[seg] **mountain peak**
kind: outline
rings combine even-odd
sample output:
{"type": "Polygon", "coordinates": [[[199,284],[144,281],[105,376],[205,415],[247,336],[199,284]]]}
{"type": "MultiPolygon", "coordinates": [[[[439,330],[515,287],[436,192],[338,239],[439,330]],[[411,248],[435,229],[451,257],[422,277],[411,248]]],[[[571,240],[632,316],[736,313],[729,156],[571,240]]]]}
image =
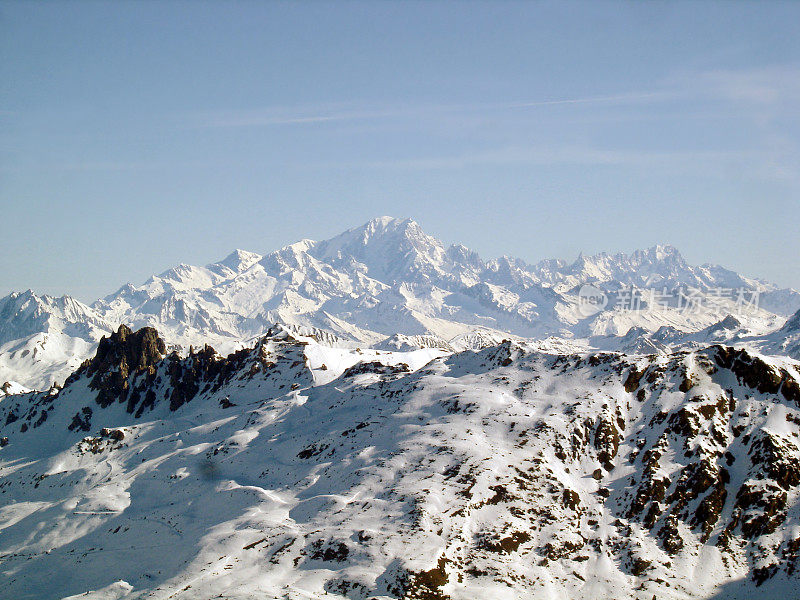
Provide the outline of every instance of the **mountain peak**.
{"type": "Polygon", "coordinates": [[[446,251],[440,241],[424,232],[417,222],[409,218],[403,219],[385,216],[372,219],[361,226],[353,228],[331,239],[320,243],[314,250],[314,256],[333,265],[354,260],[366,266],[373,277],[390,281],[403,274],[413,278],[439,268],[446,260],[446,251]]]}
{"type": "MultiPolygon", "coordinates": [[[[332,332],[349,343],[372,344],[389,335],[433,335],[449,340],[480,327],[500,334],[540,339],[553,335],[569,338],[628,330],[635,325],[651,331],[666,323],[683,332],[697,332],[737,310],[729,297],[706,316],[683,311],[664,312],[664,323],[659,322],[660,311],[605,311],[589,317],[577,310],[583,285],[591,284],[611,296],[626,286],[674,294],[680,288],[696,288],[705,294],[721,288],[751,290],[761,284],[714,265],[688,266],[674,246],[661,244],[627,253],[582,254],[575,263],[553,259],[531,265],[508,255],[488,262],[462,244],[444,246],[412,219],[381,215],[323,242],[301,240],[263,256],[240,249],[205,267],[177,266],[139,286],[128,285],[88,307],[69,297],[56,298],[20,291],[0,300],[0,346],[13,342],[17,362],[0,362],[0,380],[11,379],[33,388],[64,377],[87,356],[102,335],[124,322],[136,328],[152,326],[162,330],[166,344],[178,349],[210,343],[223,352],[235,351],[258,336],[274,321],[332,332]],[[41,334],[48,334],[48,353],[42,358],[41,334]]],[[[800,308],[800,294],[791,289],[761,294],[765,312],[780,306],[780,315],[787,316],[800,308]]],[[[795,315],[786,328],[799,326],[795,315]]],[[[671,334],[669,344],[681,342],[671,334]]]]}
{"type": "Polygon", "coordinates": [[[10,293],[9,296],[12,299],[16,300],[27,301],[31,300],[37,302],[41,302],[42,299],[31,289],[29,288],[23,291],[15,291],[10,293]]]}
{"type": "Polygon", "coordinates": [[[36,306],[46,310],[49,310],[57,308],[64,309],[72,305],[78,306],[82,308],[88,308],[84,304],[72,297],[67,295],[57,296],[52,296],[45,294],[38,294],[30,288],[24,291],[18,291],[12,292],[4,298],[0,299],[2,303],[15,302],[17,307],[26,306],[36,306]]]}
{"type": "Polygon", "coordinates": [[[644,253],[649,257],[661,261],[671,258],[682,261],[684,260],[682,255],[678,249],[674,246],[669,244],[658,244],[647,249],[644,253]]]}
{"type": "MultiPolygon", "coordinates": [[[[407,218],[401,218],[385,215],[383,216],[375,217],[371,219],[361,227],[366,228],[385,228],[390,226],[409,222],[414,223],[413,219],[407,218]]],[[[359,227],[354,228],[358,229],[359,227]]]]}
{"type": "Polygon", "coordinates": [[[409,218],[398,218],[387,216],[373,218],[363,225],[359,227],[354,228],[348,231],[361,233],[365,244],[374,238],[396,235],[405,236],[410,233],[415,234],[424,234],[417,222],[409,218]]]}
{"type": "Polygon", "coordinates": [[[234,271],[240,272],[245,270],[263,258],[261,255],[241,249],[236,249],[222,260],[215,264],[226,267],[234,271]]]}
{"type": "Polygon", "coordinates": [[[364,249],[368,247],[373,251],[396,250],[396,246],[407,240],[423,240],[441,245],[438,241],[424,233],[418,224],[411,219],[403,219],[385,216],[375,218],[360,226],[352,228],[339,235],[320,243],[319,248],[321,255],[332,256],[341,251],[356,256],[362,255],[364,249]]]}

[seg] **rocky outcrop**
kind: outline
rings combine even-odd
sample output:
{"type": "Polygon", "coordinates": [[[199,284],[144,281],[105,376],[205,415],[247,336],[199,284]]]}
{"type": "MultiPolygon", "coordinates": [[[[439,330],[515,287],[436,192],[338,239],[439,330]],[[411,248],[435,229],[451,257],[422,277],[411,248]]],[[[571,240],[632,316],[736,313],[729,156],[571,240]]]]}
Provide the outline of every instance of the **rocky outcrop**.
{"type": "Polygon", "coordinates": [[[737,350],[730,347],[714,346],[712,350],[714,358],[721,367],[728,369],[735,374],[741,383],[762,393],[773,394],[781,393],[783,397],[800,407],[800,384],[784,369],[775,369],[758,357],[750,355],[745,349],[737,350]]]}
{"type": "MultiPolygon", "coordinates": [[[[293,371],[297,372],[297,384],[309,385],[312,381],[302,349],[305,344],[292,338],[282,338],[279,342],[266,337],[254,347],[243,349],[222,358],[213,348],[207,345],[196,351],[191,347],[188,356],[183,358],[174,352],[155,364],[146,364],[130,372],[126,381],[116,389],[123,389],[116,397],[120,402],[127,401],[126,410],[137,417],[154,408],[161,399],[168,402],[169,410],[175,411],[202,393],[214,393],[234,378],[247,380],[255,377],[268,378],[273,370],[283,374],[293,371]],[[267,343],[277,344],[290,350],[275,352],[268,350],[267,343]]],[[[110,379],[118,382],[118,371],[112,369],[110,379]]],[[[101,388],[98,400],[109,397],[101,388]]],[[[148,334],[144,339],[152,339],[148,334]]]]}
{"type": "Polygon", "coordinates": [[[161,360],[166,351],[166,346],[154,328],[146,327],[134,332],[125,325],[121,325],[117,332],[100,340],[95,357],[89,360],[73,375],[67,380],[68,384],[82,374],[91,377],[90,388],[98,392],[96,400],[101,407],[106,407],[116,401],[122,402],[127,399],[129,388],[129,376],[144,373],[152,376],[155,372],[156,364],[161,360]]]}
{"type": "MultiPolygon", "coordinates": [[[[76,393],[85,399],[84,385],[94,394],[92,403],[72,409],[66,429],[75,432],[90,432],[98,411],[120,403],[127,412],[137,418],[161,405],[173,412],[202,394],[213,394],[233,379],[247,381],[257,377],[266,381],[275,380],[275,390],[310,385],[313,381],[303,350],[306,343],[278,332],[272,337],[265,337],[253,347],[240,350],[224,358],[208,345],[196,351],[191,347],[187,357],[181,357],[175,352],[164,357],[167,348],[155,329],[147,327],[134,331],[123,324],[116,332],[100,340],[95,357],[84,362],[66,381],[63,389],[53,388],[47,393],[35,393],[23,412],[22,403],[6,402],[0,417],[7,426],[17,422],[20,433],[41,426],[61,399],[76,393]],[[285,377],[295,383],[283,383],[285,377]]],[[[221,407],[236,406],[228,399],[221,398],[214,401],[221,407]]],[[[399,373],[408,367],[400,365],[391,369],[399,373]]]]}

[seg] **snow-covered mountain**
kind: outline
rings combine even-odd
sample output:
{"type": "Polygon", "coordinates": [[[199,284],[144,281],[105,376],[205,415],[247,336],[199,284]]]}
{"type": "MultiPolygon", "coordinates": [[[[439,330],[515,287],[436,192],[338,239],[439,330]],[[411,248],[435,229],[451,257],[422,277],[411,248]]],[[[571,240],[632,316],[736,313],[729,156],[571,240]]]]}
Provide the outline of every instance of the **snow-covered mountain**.
{"type": "Polygon", "coordinates": [[[273,328],[252,347],[223,358],[205,346],[184,357],[170,353],[154,329],[121,329],[99,343],[96,355],[67,379],[63,389],[6,396],[0,403],[0,588],[4,597],[26,599],[77,597],[92,599],[190,598],[505,599],[796,598],[800,593],[800,373],[796,362],[717,345],[695,351],[632,357],[615,353],[546,354],[525,343],[508,342],[454,354],[437,348],[400,352],[334,347],[285,328],[273,328]]]}
{"type": "Polygon", "coordinates": [[[225,344],[259,335],[275,321],[321,328],[363,344],[375,343],[395,333],[410,335],[436,335],[448,339],[478,327],[529,335],[564,329],[555,307],[562,301],[559,295],[527,278],[525,289],[513,290],[518,285],[513,276],[501,277],[476,255],[461,247],[445,248],[438,240],[424,233],[416,222],[383,217],[323,242],[304,240],[264,256],[238,251],[222,261],[203,268],[181,265],[147,281],[142,287],[130,285],[94,304],[93,308],[113,322],[158,326],[170,340],[186,345],[202,338],[225,344]]]}
{"type": "Polygon", "coordinates": [[[0,300],[0,435],[0,597],[109,599],[180,598],[515,599],[800,598],[800,294],[711,265],[690,266],[673,247],[532,264],[510,257],[486,261],[463,246],[445,246],[410,220],[378,218],[327,241],[301,241],[265,255],[240,250],[206,267],[179,265],[137,286],[129,284],[91,305],[24,292],[0,300]]]}
{"type": "Polygon", "coordinates": [[[31,387],[46,389],[55,382],[63,382],[64,378],[77,368],[83,360],[92,353],[99,339],[112,331],[112,326],[91,308],[67,295],[59,298],[39,296],[30,291],[14,293],[0,300],[0,382],[17,381],[31,387]]]}
{"type": "Polygon", "coordinates": [[[509,256],[486,261],[462,245],[447,246],[424,232],[414,220],[380,217],[324,242],[302,240],[266,255],[237,250],[223,260],[203,267],[180,265],[137,285],[129,284],[88,307],[66,297],[58,301],[77,307],[65,318],[53,299],[38,300],[42,313],[70,326],[54,326],[13,309],[21,295],[11,295],[1,302],[12,307],[3,324],[0,377],[39,389],[67,376],[74,367],[90,355],[100,335],[125,323],[134,328],[155,326],[171,347],[186,352],[191,345],[210,344],[223,353],[246,347],[277,322],[296,327],[310,327],[334,335],[339,345],[397,347],[410,342],[428,345],[434,338],[457,349],[481,346],[480,340],[524,339],[553,340],[565,348],[610,347],[647,349],[651,344],[637,341],[638,327],[646,338],[666,326],[685,334],[700,332],[733,314],[754,337],[776,332],[800,306],[799,292],[745,277],[716,265],[690,266],[673,246],[658,246],[629,254],[582,256],[575,261],[547,260],[533,266],[509,256]],[[612,299],[606,310],[587,313],[580,301],[587,286],[612,299]],[[28,360],[40,337],[52,329],[46,342],[54,347],[47,360],[28,360]],[[687,310],[680,297],[690,289],[703,302],[702,310],[687,310]],[[645,295],[654,291],[670,298],[658,303],[645,295]],[[404,341],[387,339],[396,335],[405,336],[404,341]],[[18,358],[27,349],[26,360],[18,358]]]}

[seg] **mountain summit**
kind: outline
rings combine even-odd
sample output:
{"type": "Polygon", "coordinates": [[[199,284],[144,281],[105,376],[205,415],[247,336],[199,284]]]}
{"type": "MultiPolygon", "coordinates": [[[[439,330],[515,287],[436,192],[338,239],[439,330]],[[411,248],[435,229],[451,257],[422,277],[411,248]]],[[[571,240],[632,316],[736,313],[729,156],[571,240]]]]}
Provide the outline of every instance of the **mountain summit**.
{"type": "Polygon", "coordinates": [[[465,267],[453,259],[439,240],[425,233],[416,221],[409,219],[398,219],[390,217],[380,217],[315,246],[312,252],[320,260],[327,262],[336,267],[345,267],[354,260],[364,266],[372,278],[386,282],[412,281],[429,282],[438,277],[455,276],[454,272],[465,267]]]}

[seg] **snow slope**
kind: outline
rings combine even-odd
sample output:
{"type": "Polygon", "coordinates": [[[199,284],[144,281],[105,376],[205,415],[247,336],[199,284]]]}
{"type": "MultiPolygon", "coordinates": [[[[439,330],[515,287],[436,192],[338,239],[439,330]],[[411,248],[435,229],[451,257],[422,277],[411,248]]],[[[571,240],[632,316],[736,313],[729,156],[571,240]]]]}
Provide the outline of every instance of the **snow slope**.
{"type": "Polygon", "coordinates": [[[770,334],[761,337],[759,341],[761,342],[760,350],[771,354],[786,355],[794,358],[800,361],[800,309],[794,315],[790,317],[780,329],[770,334]]]}
{"type": "Polygon", "coordinates": [[[699,351],[630,358],[616,353],[550,354],[510,340],[481,350],[450,354],[434,348],[405,352],[336,348],[278,327],[254,346],[223,358],[206,346],[184,358],[169,354],[154,330],[120,329],[57,391],[9,396],[0,401],[0,590],[14,599],[80,597],[111,598],[510,598],[706,598],[799,597],[800,388],[797,364],[716,345],[699,351]]]}

